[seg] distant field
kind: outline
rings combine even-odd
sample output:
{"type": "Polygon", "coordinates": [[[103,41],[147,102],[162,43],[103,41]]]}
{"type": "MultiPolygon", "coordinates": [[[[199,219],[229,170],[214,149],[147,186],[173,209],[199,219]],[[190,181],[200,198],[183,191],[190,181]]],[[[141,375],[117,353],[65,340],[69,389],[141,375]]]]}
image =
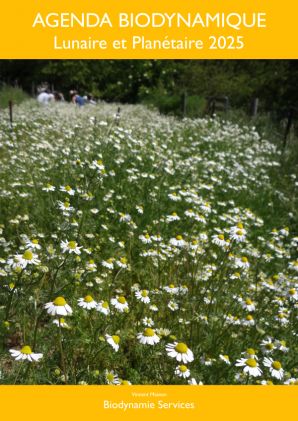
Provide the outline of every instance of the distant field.
{"type": "Polygon", "coordinates": [[[14,123],[11,129],[5,112],[0,112],[0,383],[7,384],[256,384],[297,384],[297,336],[298,268],[297,195],[298,183],[295,175],[288,171],[277,147],[250,127],[212,119],[182,120],[162,116],[141,106],[122,106],[120,119],[115,116],[117,104],[77,107],[67,104],[40,107],[32,100],[14,108],[14,123]]]}

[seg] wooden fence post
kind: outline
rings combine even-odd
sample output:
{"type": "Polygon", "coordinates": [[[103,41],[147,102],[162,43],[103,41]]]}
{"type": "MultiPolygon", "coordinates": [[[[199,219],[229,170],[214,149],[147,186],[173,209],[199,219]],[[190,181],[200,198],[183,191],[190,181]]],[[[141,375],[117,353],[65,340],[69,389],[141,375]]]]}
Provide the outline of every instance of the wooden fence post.
{"type": "Polygon", "coordinates": [[[259,100],[259,98],[254,98],[252,102],[252,104],[251,113],[252,117],[256,117],[258,112],[259,100]]]}

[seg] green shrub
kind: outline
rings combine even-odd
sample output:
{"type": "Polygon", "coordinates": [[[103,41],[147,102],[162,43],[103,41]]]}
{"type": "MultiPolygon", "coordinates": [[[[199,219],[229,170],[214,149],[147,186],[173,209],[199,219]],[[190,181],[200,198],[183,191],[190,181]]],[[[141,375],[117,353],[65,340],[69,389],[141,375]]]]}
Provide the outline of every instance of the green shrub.
{"type": "Polygon", "coordinates": [[[12,100],[14,104],[18,104],[22,102],[27,99],[28,99],[28,95],[20,88],[8,86],[4,85],[0,90],[0,108],[4,108],[8,107],[8,104],[10,100],[12,100]]]}

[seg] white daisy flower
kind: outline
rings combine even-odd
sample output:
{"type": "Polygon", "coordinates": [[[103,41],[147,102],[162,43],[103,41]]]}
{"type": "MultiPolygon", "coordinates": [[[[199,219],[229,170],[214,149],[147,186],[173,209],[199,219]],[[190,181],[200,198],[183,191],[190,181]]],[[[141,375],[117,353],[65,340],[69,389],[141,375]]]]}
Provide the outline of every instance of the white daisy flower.
{"type": "Polygon", "coordinates": [[[160,342],[160,338],[156,335],[155,330],[150,328],[145,328],[143,332],[137,334],[137,337],[140,343],[146,345],[154,345],[160,342]]]}
{"type": "Polygon", "coordinates": [[[181,235],[177,235],[175,238],[171,238],[169,242],[170,242],[170,244],[176,247],[185,247],[186,245],[186,243],[181,235]]]}
{"type": "Polygon", "coordinates": [[[177,311],[179,308],[179,306],[175,301],[171,300],[170,302],[169,300],[168,307],[171,311],[177,311]]]}
{"type": "Polygon", "coordinates": [[[136,291],[135,294],[136,298],[142,302],[146,304],[150,303],[149,292],[148,290],[139,290],[141,291],[136,291]]]}
{"type": "Polygon", "coordinates": [[[70,206],[70,203],[67,201],[64,202],[58,201],[58,208],[64,212],[66,216],[67,215],[69,215],[67,214],[74,211],[74,207],[70,206]]]}
{"type": "Polygon", "coordinates": [[[34,239],[26,241],[26,247],[29,249],[33,250],[37,250],[41,249],[41,247],[39,243],[39,240],[34,238],[34,239]]]}
{"type": "Polygon", "coordinates": [[[58,318],[60,319],[55,319],[53,320],[53,324],[54,324],[59,327],[59,326],[63,328],[69,328],[69,326],[65,320],[64,318],[58,318]]]}
{"type": "Polygon", "coordinates": [[[236,361],[236,366],[239,367],[244,367],[243,370],[244,373],[250,375],[254,377],[257,377],[262,375],[262,371],[259,367],[257,360],[255,358],[251,358],[245,359],[247,358],[241,358],[236,361]]]}
{"type": "Polygon", "coordinates": [[[238,258],[235,259],[235,263],[236,267],[242,268],[244,269],[248,269],[250,265],[248,260],[247,257],[243,256],[244,257],[238,258]]]}
{"type": "Polygon", "coordinates": [[[275,341],[275,345],[279,350],[280,351],[286,353],[290,350],[289,349],[287,346],[286,342],[283,340],[277,340],[275,341]]]}
{"type": "Polygon", "coordinates": [[[249,298],[246,299],[242,301],[241,300],[241,304],[242,308],[248,311],[255,311],[255,305],[253,301],[249,298]]]}
{"type": "Polygon", "coordinates": [[[287,294],[290,301],[295,302],[298,300],[298,292],[295,288],[291,288],[290,290],[289,288],[288,294],[287,294]]]}
{"type": "Polygon", "coordinates": [[[129,214],[119,213],[120,218],[120,222],[130,222],[131,220],[131,216],[129,214]]]}
{"type": "Polygon", "coordinates": [[[274,350],[276,347],[274,343],[271,338],[267,337],[269,338],[264,339],[260,344],[261,349],[264,354],[271,354],[274,350]]]}
{"type": "Polygon", "coordinates": [[[180,219],[180,217],[176,214],[178,213],[174,212],[170,215],[167,215],[166,217],[166,221],[168,222],[179,221],[180,219]]]}
{"type": "Polygon", "coordinates": [[[155,326],[154,325],[154,320],[153,322],[152,318],[146,317],[145,316],[142,320],[143,325],[149,327],[155,326]]]}
{"type": "Polygon", "coordinates": [[[179,195],[178,196],[176,192],[175,192],[168,194],[168,196],[171,200],[176,202],[181,201],[181,197],[179,195]]]}
{"type": "Polygon", "coordinates": [[[220,359],[228,365],[232,364],[230,362],[230,360],[228,355],[224,355],[220,354],[219,357],[220,359]]]}
{"type": "Polygon", "coordinates": [[[279,380],[281,380],[282,379],[284,375],[284,371],[280,362],[279,361],[275,361],[271,358],[265,357],[263,361],[264,366],[268,367],[270,371],[271,376],[279,380]]]}
{"type": "Polygon", "coordinates": [[[92,259],[88,261],[86,265],[86,268],[88,272],[96,272],[97,266],[95,262],[94,263],[94,259],[93,261],[92,259]]]}
{"type": "Polygon", "coordinates": [[[245,319],[242,320],[242,324],[245,326],[253,326],[255,325],[255,321],[252,315],[248,314],[250,315],[247,315],[245,319]]]}
{"type": "Polygon", "coordinates": [[[74,253],[78,255],[80,255],[82,246],[79,247],[76,241],[69,241],[65,240],[67,241],[62,241],[61,244],[62,252],[64,253],[68,252],[70,254],[74,253]]]}
{"type": "Polygon", "coordinates": [[[55,186],[54,186],[49,183],[47,183],[42,189],[42,190],[47,192],[54,191],[55,191],[55,186]]]}
{"type": "Polygon", "coordinates": [[[11,261],[13,267],[18,266],[22,268],[23,269],[27,267],[29,265],[38,265],[40,264],[40,260],[38,259],[38,255],[33,253],[30,249],[28,249],[22,254],[18,254],[14,256],[14,258],[9,260],[8,265],[11,261]]]}
{"type": "Polygon", "coordinates": [[[10,349],[9,351],[11,355],[15,360],[19,361],[19,360],[23,361],[26,360],[30,362],[32,362],[40,360],[43,356],[43,354],[39,353],[33,353],[30,346],[26,345],[24,346],[23,346],[21,350],[10,349]]]}
{"type": "Polygon", "coordinates": [[[116,385],[120,384],[120,381],[118,376],[113,370],[109,371],[107,369],[105,372],[105,379],[107,384],[112,385],[116,385]]]}
{"type": "Polygon", "coordinates": [[[221,247],[225,247],[228,243],[227,243],[223,234],[216,234],[212,236],[212,243],[213,243],[221,247]]]}
{"type": "Polygon", "coordinates": [[[126,268],[128,267],[128,263],[127,258],[123,257],[120,258],[120,259],[116,261],[117,266],[122,268],[126,268]]]}
{"type": "Polygon", "coordinates": [[[183,362],[185,364],[188,362],[192,362],[194,359],[193,353],[188,347],[185,343],[179,342],[173,342],[175,343],[170,343],[166,345],[166,351],[168,355],[172,358],[177,358],[175,359],[179,362],[183,362]]]}
{"type": "Polygon", "coordinates": [[[294,261],[293,261],[289,263],[289,268],[293,270],[298,272],[298,260],[294,261]]]}
{"type": "Polygon", "coordinates": [[[45,306],[44,306],[48,313],[49,314],[53,316],[58,315],[64,316],[71,315],[72,311],[71,307],[67,304],[66,300],[62,297],[58,297],[52,302],[46,303],[45,306]]]}
{"type": "Polygon", "coordinates": [[[209,203],[207,202],[206,202],[201,205],[200,206],[201,211],[205,214],[209,214],[211,211],[211,207],[209,203]]]}
{"type": "Polygon", "coordinates": [[[143,244],[148,244],[152,243],[152,241],[150,236],[147,232],[144,236],[143,234],[139,236],[139,238],[143,244]]]}
{"type": "Polygon", "coordinates": [[[110,259],[101,262],[102,266],[107,268],[111,270],[114,268],[114,263],[113,265],[114,259],[115,258],[108,258],[110,259]]]}
{"type": "Polygon", "coordinates": [[[97,305],[96,310],[105,315],[109,315],[110,311],[109,305],[107,301],[102,301],[104,300],[100,301],[97,305]]]}
{"type": "Polygon", "coordinates": [[[117,353],[119,349],[120,337],[117,335],[109,335],[107,334],[105,335],[107,343],[112,346],[113,350],[114,349],[117,353]]]}
{"type": "Polygon", "coordinates": [[[175,369],[175,375],[177,375],[179,377],[186,378],[190,377],[190,371],[187,366],[183,365],[178,365],[175,369]]]}
{"type": "Polygon", "coordinates": [[[110,301],[113,306],[120,312],[127,312],[129,309],[128,304],[124,296],[118,296],[120,297],[112,298],[110,301]]]}
{"type": "Polygon", "coordinates": [[[97,303],[93,298],[91,295],[88,295],[83,298],[79,298],[78,301],[78,305],[83,308],[89,310],[93,309],[97,307],[97,303]]]}
{"type": "Polygon", "coordinates": [[[174,295],[179,294],[179,287],[177,287],[173,284],[169,284],[169,285],[164,287],[163,289],[170,294],[174,295]]]}
{"type": "Polygon", "coordinates": [[[75,190],[73,189],[68,185],[64,186],[60,186],[60,191],[64,192],[70,195],[70,196],[74,196],[75,192],[75,190]]]}
{"type": "Polygon", "coordinates": [[[100,160],[94,160],[90,166],[91,169],[99,169],[97,170],[101,171],[105,170],[105,166],[103,165],[103,161],[99,159],[100,160]]]}

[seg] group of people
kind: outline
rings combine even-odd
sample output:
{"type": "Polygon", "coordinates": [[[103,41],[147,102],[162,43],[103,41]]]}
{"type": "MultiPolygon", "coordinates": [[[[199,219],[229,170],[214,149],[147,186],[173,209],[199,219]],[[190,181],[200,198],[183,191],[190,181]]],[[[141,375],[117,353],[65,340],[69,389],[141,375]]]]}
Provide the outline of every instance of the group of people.
{"type": "MultiPolygon", "coordinates": [[[[43,89],[37,96],[37,100],[40,104],[44,104],[44,105],[48,104],[52,102],[64,102],[65,100],[63,93],[54,91],[55,92],[52,92],[48,89],[43,89]]],[[[76,105],[81,106],[82,106],[86,104],[96,105],[96,101],[95,100],[91,94],[88,94],[84,96],[79,95],[77,91],[73,90],[72,89],[69,93],[70,98],[70,102],[76,105]]]]}

